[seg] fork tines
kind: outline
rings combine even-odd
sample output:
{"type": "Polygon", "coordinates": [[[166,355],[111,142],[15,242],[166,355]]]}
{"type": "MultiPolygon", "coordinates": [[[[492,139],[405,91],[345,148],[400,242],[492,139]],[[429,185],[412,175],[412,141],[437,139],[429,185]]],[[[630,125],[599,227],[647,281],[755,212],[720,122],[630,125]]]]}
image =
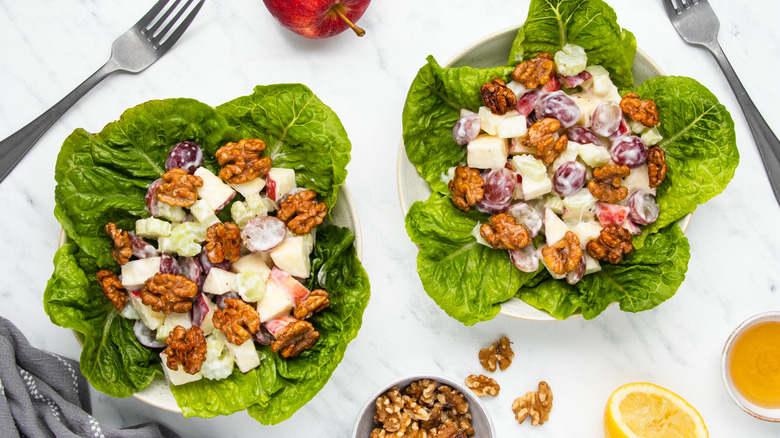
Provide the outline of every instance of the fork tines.
{"type": "Polygon", "coordinates": [[[707,0],[666,0],[670,2],[673,8],[678,14],[683,12],[683,10],[686,10],[699,3],[707,3],[707,0]]]}
{"type": "Polygon", "coordinates": [[[182,0],[159,0],[152,8],[136,25],[144,36],[157,47],[170,47],[177,41],[192,21],[202,6],[205,0],[188,0],[181,6],[182,0]],[[190,11],[188,15],[184,16],[187,11],[190,11]],[[171,15],[176,12],[172,19],[171,15]]]}

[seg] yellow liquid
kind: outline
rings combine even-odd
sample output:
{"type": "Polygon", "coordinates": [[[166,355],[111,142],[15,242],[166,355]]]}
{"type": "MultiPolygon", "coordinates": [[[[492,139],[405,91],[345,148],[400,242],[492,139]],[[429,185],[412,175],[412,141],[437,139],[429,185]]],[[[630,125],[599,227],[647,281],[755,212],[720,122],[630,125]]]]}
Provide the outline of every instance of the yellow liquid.
{"type": "Polygon", "coordinates": [[[734,340],[728,360],[728,369],[731,375],[734,386],[745,399],[758,406],[770,409],[780,408],[780,322],[769,321],[756,324],[746,329],[734,340]]]}

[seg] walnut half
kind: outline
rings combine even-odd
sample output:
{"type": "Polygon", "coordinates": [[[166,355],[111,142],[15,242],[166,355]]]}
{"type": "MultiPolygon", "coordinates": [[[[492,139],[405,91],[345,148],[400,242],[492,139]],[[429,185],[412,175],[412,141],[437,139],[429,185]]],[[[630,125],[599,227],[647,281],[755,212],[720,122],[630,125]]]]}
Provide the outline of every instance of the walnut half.
{"type": "Polygon", "coordinates": [[[480,363],[486,371],[494,372],[497,368],[496,364],[498,364],[498,368],[503,371],[511,365],[514,355],[510,341],[505,335],[489,347],[481,349],[478,356],[480,363]]]}
{"type": "Polygon", "coordinates": [[[128,298],[127,292],[119,279],[117,274],[107,270],[101,270],[96,273],[97,279],[101,286],[104,294],[112,303],[116,310],[121,312],[126,305],[128,298]]]}
{"type": "Polygon", "coordinates": [[[182,325],[177,325],[169,334],[166,340],[166,348],[163,352],[168,356],[166,364],[169,369],[176,371],[181,364],[185,372],[189,374],[195,374],[200,371],[202,365],[205,360],[207,347],[203,331],[197,326],[193,326],[189,329],[185,329],[182,325]]]}
{"type": "Polygon", "coordinates": [[[454,205],[459,209],[463,211],[467,211],[484,197],[484,181],[480,175],[480,170],[460,165],[455,168],[454,177],[448,184],[448,188],[452,193],[452,200],[454,205]]]}
{"type": "Polygon", "coordinates": [[[514,110],[517,105],[517,99],[515,94],[507,87],[505,82],[499,78],[495,78],[490,82],[482,85],[480,91],[484,105],[494,114],[499,115],[504,115],[510,110],[514,110]]]}
{"type": "Polygon", "coordinates": [[[297,234],[305,234],[310,233],[311,229],[321,224],[327,214],[328,209],[326,203],[318,203],[315,199],[317,195],[313,190],[305,190],[295,194],[289,195],[286,200],[282,202],[276,217],[285,222],[288,228],[293,232],[297,234]]]}
{"type": "Polygon", "coordinates": [[[212,319],[214,327],[224,332],[229,342],[235,345],[240,345],[251,338],[251,334],[257,333],[260,329],[261,323],[259,315],[256,309],[242,300],[234,298],[229,298],[225,300],[225,308],[221,310],[215,310],[212,319]]]}
{"type": "Polygon", "coordinates": [[[500,389],[500,385],[493,379],[484,375],[479,375],[471,374],[465,380],[465,385],[475,393],[478,397],[489,396],[498,396],[500,389]]]}
{"type": "Polygon", "coordinates": [[[239,184],[253,180],[259,177],[265,176],[271,168],[272,163],[270,157],[262,157],[262,153],[266,148],[266,143],[260,139],[255,138],[253,139],[243,139],[236,143],[230,142],[220,148],[215,154],[220,165],[224,166],[219,172],[219,177],[226,182],[233,184],[239,184]]]}
{"type": "Polygon", "coordinates": [[[271,345],[272,352],[280,352],[281,356],[285,358],[296,357],[305,350],[312,347],[317,341],[320,333],[313,329],[311,322],[300,320],[289,324],[276,335],[277,339],[271,345]]]}
{"type": "Polygon", "coordinates": [[[493,248],[515,250],[527,246],[531,241],[527,228],[522,224],[518,224],[513,217],[504,213],[500,213],[490,218],[490,223],[482,224],[480,228],[480,234],[493,248]]]}
{"type": "Polygon", "coordinates": [[[145,281],[144,288],[140,291],[140,296],[142,303],[148,305],[155,311],[167,314],[174,312],[179,313],[185,313],[190,311],[192,307],[192,300],[198,293],[198,285],[184,276],[159,272],[145,281]]]}
{"type": "Polygon", "coordinates": [[[539,381],[537,392],[529,391],[524,396],[514,400],[512,408],[518,423],[522,424],[527,417],[531,416],[531,424],[535,426],[540,425],[549,420],[549,416],[552,406],[553,397],[550,386],[544,381],[539,381]]]}

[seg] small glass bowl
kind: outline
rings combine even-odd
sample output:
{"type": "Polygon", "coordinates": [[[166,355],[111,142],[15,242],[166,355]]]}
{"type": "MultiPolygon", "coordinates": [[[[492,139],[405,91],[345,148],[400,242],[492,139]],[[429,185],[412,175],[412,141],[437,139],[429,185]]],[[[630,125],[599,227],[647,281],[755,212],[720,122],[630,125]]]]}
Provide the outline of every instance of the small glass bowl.
{"type": "Polygon", "coordinates": [[[750,415],[761,420],[772,422],[780,422],[780,408],[771,409],[758,406],[743,397],[734,384],[729,369],[728,358],[731,352],[734,342],[746,329],[759,323],[771,321],[780,322],[780,311],[772,311],[753,316],[747,319],[734,330],[728,339],[724,347],[722,355],[721,366],[722,377],[726,390],[737,406],[750,415]]]}
{"type": "Polygon", "coordinates": [[[437,375],[426,374],[422,375],[415,375],[397,379],[385,385],[371,396],[363,406],[355,424],[352,438],[368,438],[372,430],[376,427],[374,423],[374,414],[376,410],[376,399],[395,385],[402,391],[413,382],[424,379],[428,379],[452,387],[462,393],[469,405],[469,411],[472,415],[471,424],[474,429],[474,437],[489,438],[495,438],[494,425],[485,407],[476,395],[462,384],[445,377],[437,375]]]}

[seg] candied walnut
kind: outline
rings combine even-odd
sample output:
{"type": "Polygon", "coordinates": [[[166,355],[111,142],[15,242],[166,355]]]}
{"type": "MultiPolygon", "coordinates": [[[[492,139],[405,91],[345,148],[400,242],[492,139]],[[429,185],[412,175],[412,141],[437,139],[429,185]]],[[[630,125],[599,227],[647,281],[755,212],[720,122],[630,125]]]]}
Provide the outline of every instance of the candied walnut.
{"type": "Polygon", "coordinates": [[[603,260],[613,264],[617,264],[621,261],[624,254],[628,254],[634,249],[630,232],[619,225],[615,224],[609,224],[600,231],[599,237],[595,240],[588,242],[586,249],[591,256],[599,260],[603,260]]]}
{"type": "Polygon", "coordinates": [[[628,93],[623,96],[619,105],[624,113],[628,115],[634,120],[641,123],[645,126],[651,127],[659,124],[659,116],[655,102],[649,99],[641,100],[636,93],[628,93]]]}
{"type": "Polygon", "coordinates": [[[289,195],[285,201],[281,203],[280,208],[276,217],[285,222],[290,230],[297,234],[306,234],[310,232],[312,228],[321,224],[328,211],[326,203],[318,203],[315,199],[317,195],[313,190],[305,190],[295,194],[289,195]]]}
{"type": "Polygon", "coordinates": [[[172,206],[187,207],[191,206],[197,201],[198,195],[197,188],[203,186],[203,181],[201,177],[196,175],[191,175],[182,169],[178,168],[174,168],[162,175],[163,182],[157,187],[156,191],[159,201],[163,202],[172,206]]]}
{"type": "Polygon", "coordinates": [[[120,265],[126,264],[133,253],[128,232],[119,229],[113,222],[110,222],[104,226],[104,230],[112,240],[111,245],[111,253],[114,260],[120,265]]]}
{"type": "Polygon", "coordinates": [[[435,394],[437,387],[437,382],[427,379],[423,379],[411,383],[409,387],[404,392],[404,394],[414,399],[428,407],[432,407],[436,401],[435,394]]]}
{"type": "Polygon", "coordinates": [[[522,140],[522,144],[530,148],[536,148],[537,152],[534,156],[546,164],[551,164],[567,149],[568,143],[567,137],[564,134],[556,139],[553,134],[561,127],[560,122],[553,118],[545,118],[534,123],[528,130],[526,135],[522,140]]]}
{"type": "Polygon", "coordinates": [[[491,217],[489,223],[482,224],[480,228],[480,233],[492,247],[500,249],[516,250],[529,244],[531,241],[528,231],[524,225],[516,223],[514,217],[508,215],[504,213],[500,213],[491,217]]]}
{"type": "Polygon", "coordinates": [[[256,138],[252,139],[243,139],[236,143],[230,142],[220,148],[215,155],[220,165],[224,166],[219,172],[219,177],[226,182],[233,184],[239,184],[253,180],[259,177],[265,176],[271,168],[272,163],[270,157],[262,158],[262,151],[266,149],[266,143],[259,139],[256,138]]]}
{"type": "Polygon", "coordinates": [[[235,223],[229,222],[222,223],[218,222],[208,227],[206,234],[206,243],[205,247],[208,258],[212,263],[220,263],[226,260],[231,263],[237,261],[241,254],[241,247],[242,241],[240,235],[240,229],[235,223]]]}
{"type": "Polygon", "coordinates": [[[104,294],[112,303],[116,310],[121,312],[126,305],[128,298],[127,292],[119,279],[117,274],[107,270],[101,270],[96,273],[97,279],[101,286],[104,294]]]}
{"type": "Polygon", "coordinates": [[[202,365],[205,360],[207,348],[203,331],[197,326],[193,326],[188,330],[178,324],[169,334],[166,340],[166,348],[163,352],[168,356],[166,363],[169,369],[176,371],[180,365],[183,366],[184,371],[189,374],[195,374],[200,371],[202,365]]]}
{"type": "Polygon", "coordinates": [[[465,385],[475,393],[478,397],[489,396],[498,396],[500,389],[500,385],[493,379],[484,375],[478,375],[472,374],[465,378],[465,385]]]}
{"type": "Polygon", "coordinates": [[[531,416],[531,424],[535,426],[540,425],[549,420],[549,414],[552,407],[553,396],[549,385],[544,381],[539,381],[537,392],[529,391],[524,396],[514,400],[512,408],[518,423],[523,423],[527,416],[531,416]]]}
{"type": "Polygon", "coordinates": [[[182,275],[178,275],[159,272],[145,281],[144,288],[140,291],[140,296],[142,303],[148,305],[155,311],[167,314],[174,312],[179,313],[185,313],[190,311],[192,307],[192,303],[191,299],[196,296],[198,292],[198,285],[182,275]]]}
{"type": "Polygon", "coordinates": [[[628,188],[621,186],[621,179],[629,175],[630,170],[627,166],[614,164],[601,167],[594,168],[593,173],[593,179],[588,183],[588,187],[592,195],[603,202],[611,203],[615,203],[625,199],[628,194],[628,188]]]}
{"type": "Polygon", "coordinates": [[[303,351],[311,347],[317,342],[319,335],[310,322],[298,320],[289,324],[276,335],[277,339],[270,345],[273,352],[280,352],[281,356],[285,358],[296,357],[303,351]]]}
{"type": "Polygon", "coordinates": [[[437,401],[445,406],[443,407],[454,409],[459,414],[464,414],[468,412],[468,403],[459,391],[446,385],[441,385],[438,389],[437,401]]]}
{"type": "Polygon", "coordinates": [[[481,349],[478,356],[480,363],[485,370],[492,372],[496,370],[498,363],[498,368],[503,371],[511,365],[514,355],[510,341],[505,335],[489,347],[481,349]]]}
{"type": "Polygon", "coordinates": [[[452,193],[452,200],[454,205],[459,209],[463,211],[469,211],[471,207],[483,199],[484,193],[484,181],[480,175],[479,170],[465,166],[457,166],[454,173],[454,178],[449,182],[448,188],[452,193]]]}
{"type": "Polygon", "coordinates": [[[555,66],[552,53],[542,52],[537,55],[533,58],[525,61],[517,65],[511,75],[512,79],[522,84],[527,89],[532,89],[538,86],[547,84],[551,77],[555,72],[555,66]]]}
{"type": "Polygon", "coordinates": [[[648,165],[649,187],[653,188],[658,187],[665,179],[667,171],[667,164],[665,158],[665,152],[658,146],[654,146],[648,149],[648,157],[647,161],[648,165]]]}
{"type": "Polygon", "coordinates": [[[323,310],[328,307],[330,303],[328,292],[322,289],[316,289],[311,291],[308,297],[304,300],[296,302],[294,307],[293,316],[298,319],[301,320],[310,318],[313,314],[323,310]]]}
{"type": "Polygon", "coordinates": [[[259,332],[261,324],[259,315],[256,309],[247,303],[240,299],[232,298],[225,299],[225,308],[221,310],[215,310],[212,319],[214,327],[224,332],[229,342],[235,345],[240,345],[250,339],[251,335],[259,332]]]}
{"type": "Polygon", "coordinates": [[[517,105],[517,99],[515,94],[507,87],[505,82],[498,78],[494,78],[491,82],[483,84],[480,90],[484,106],[490,110],[493,114],[500,115],[504,115],[510,110],[514,110],[517,105]]]}
{"type": "Polygon", "coordinates": [[[571,231],[566,231],[563,238],[551,246],[542,249],[542,253],[545,265],[551,269],[556,275],[563,275],[568,272],[578,268],[583,256],[582,249],[580,245],[579,239],[575,233],[571,231]]]}

